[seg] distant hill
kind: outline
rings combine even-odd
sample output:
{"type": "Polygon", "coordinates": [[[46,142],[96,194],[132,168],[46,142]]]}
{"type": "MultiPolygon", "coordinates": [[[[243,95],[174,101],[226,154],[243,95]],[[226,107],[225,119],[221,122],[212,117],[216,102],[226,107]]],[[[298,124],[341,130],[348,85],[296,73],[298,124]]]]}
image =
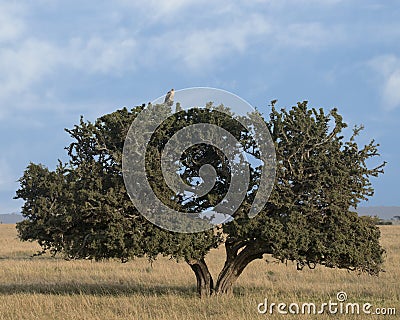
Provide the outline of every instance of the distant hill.
{"type": "Polygon", "coordinates": [[[10,214],[0,214],[0,223],[7,224],[14,224],[23,220],[24,219],[22,215],[14,213],[10,214]]]}
{"type": "Polygon", "coordinates": [[[356,210],[359,215],[377,216],[382,219],[385,220],[389,220],[393,218],[395,216],[400,216],[400,207],[398,206],[372,206],[370,207],[360,207],[356,210]]]}

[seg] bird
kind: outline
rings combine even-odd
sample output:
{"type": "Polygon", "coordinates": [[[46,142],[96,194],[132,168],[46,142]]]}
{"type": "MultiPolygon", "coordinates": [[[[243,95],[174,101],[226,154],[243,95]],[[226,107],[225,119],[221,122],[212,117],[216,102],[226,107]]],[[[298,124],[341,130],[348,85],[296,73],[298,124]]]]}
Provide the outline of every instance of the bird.
{"type": "Polygon", "coordinates": [[[276,102],[279,100],[275,99],[273,100],[272,100],[270,105],[268,105],[274,107],[276,103],[276,102]]]}
{"type": "Polygon", "coordinates": [[[174,89],[169,90],[165,97],[164,103],[168,105],[168,106],[172,106],[173,105],[174,95],[174,89]]]}

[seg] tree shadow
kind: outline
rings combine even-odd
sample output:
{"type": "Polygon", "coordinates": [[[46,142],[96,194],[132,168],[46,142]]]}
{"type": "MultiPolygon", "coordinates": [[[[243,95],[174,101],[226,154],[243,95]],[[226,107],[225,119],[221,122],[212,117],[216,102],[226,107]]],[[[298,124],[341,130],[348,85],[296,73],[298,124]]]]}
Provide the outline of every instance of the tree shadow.
{"type": "MultiPolygon", "coordinates": [[[[82,295],[105,296],[134,296],[138,295],[145,296],[152,296],[175,295],[186,298],[190,298],[197,297],[196,286],[162,285],[139,285],[111,283],[105,284],[60,282],[58,283],[48,283],[12,284],[0,284],[0,295],[27,294],[60,295],[82,295]]],[[[235,286],[233,292],[235,297],[240,297],[257,294],[264,294],[268,292],[268,289],[264,287],[253,287],[235,286]]]]}
{"type": "Polygon", "coordinates": [[[192,286],[153,285],[136,285],[112,284],[75,283],[63,282],[65,283],[56,283],[48,284],[44,283],[24,284],[0,284],[0,295],[25,294],[63,295],[83,295],[106,296],[131,296],[138,295],[147,296],[170,295],[178,295],[184,297],[192,297],[196,296],[196,288],[192,286]]]}

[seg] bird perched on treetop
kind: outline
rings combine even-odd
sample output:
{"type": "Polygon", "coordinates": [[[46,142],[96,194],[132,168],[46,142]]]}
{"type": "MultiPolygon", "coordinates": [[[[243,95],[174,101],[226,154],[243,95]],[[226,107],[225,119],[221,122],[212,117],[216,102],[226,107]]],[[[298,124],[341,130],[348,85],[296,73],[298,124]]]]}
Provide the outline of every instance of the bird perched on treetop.
{"type": "Polygon", "coordinates": [[[171,89],[166,95],[164,102],[165,103],[169,106],[172,106],[173,105],[174,95],[174,89],[171,89]]]}

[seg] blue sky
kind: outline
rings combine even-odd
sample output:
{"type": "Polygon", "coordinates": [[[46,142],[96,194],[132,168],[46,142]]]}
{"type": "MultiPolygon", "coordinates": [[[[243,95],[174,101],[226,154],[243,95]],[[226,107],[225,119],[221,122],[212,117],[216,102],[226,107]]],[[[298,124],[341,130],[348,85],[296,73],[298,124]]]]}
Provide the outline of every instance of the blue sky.
{"type": "Polygon", "coordinates": [[[299,101],[308,100],[311,106],[329,108],[337,107],[351,127],[357,124],[364,124],[365,130],[358,140],[362,145],[374,137],[380,144],[381,159],[388,161],[385,174],[373,182],[377,194],[365,205],[400,205],[398,188],[400,155],[399,144],[400,82],[400,3],[396,0],[301,0],[203,1],[199,0],[141,1],[116,0],[112,1],[64,1],[58,0],[0,1],[0,138],[2,149],[0,156],[0,214],[19,210],[21,202],[12,199],[18,186],[17,180],[29,162],[42,163],[54,169],[58,158],[66,160],[65,146],[71,141],[62,128],[70,128],[79,121],[80,114],[90,120],[121,107],[138,105],[156,99],[171,88],[180,89],[195,86],[211,86],[231,91],[267,113],[269,100],[278,99],[278,107],[288,107],[299,101]]]}

